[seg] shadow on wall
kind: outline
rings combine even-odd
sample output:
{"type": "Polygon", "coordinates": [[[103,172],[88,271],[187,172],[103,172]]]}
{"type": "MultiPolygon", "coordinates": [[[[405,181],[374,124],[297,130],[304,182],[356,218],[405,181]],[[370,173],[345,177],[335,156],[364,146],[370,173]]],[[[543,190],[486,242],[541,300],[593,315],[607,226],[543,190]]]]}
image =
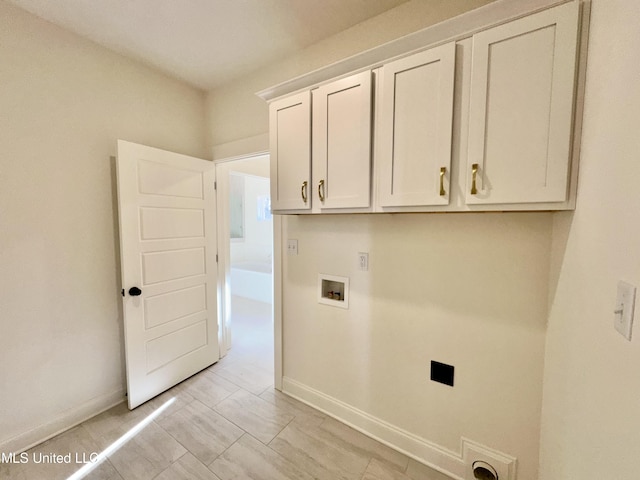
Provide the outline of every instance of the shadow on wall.
{"type": "Polygon", "coordinates": [[[571,230],[575,213],[574,211],[568,211],[564,212],[555,212],[553,218],[551,254],[549,282],[549,298],[548,305],[550,310],[555,300],[562,267],[568,245],[571,230]]]}
{"type": "Polygon", "coordinates": [[[126,365],[125,352],[124,329],[124,316],[121,292],[125,285],[121,285],[121,257],[119,231],[120,231],[119,222],[118,192],[117,185],[117,169],[116,164],[117,160],[115,156],[110,156],[112,203],[113,217],[114,248],[115,254],[114,259],[116,276],[115,274],[116,283],[114,291],[116,292],[118,309],[118,316],[117,320],[120,342],[120,358],[122,377],[123,381],[122,386],[123,390],[126,391],[126,365]]]}

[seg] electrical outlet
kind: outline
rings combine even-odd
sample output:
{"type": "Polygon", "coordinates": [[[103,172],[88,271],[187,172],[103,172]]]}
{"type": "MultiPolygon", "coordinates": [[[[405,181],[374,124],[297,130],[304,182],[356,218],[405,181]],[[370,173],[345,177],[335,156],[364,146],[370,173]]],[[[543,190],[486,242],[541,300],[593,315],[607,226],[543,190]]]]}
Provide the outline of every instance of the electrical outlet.
{"type": "Polygon", "coordinates": [[[465,464],[465,480],[487,479],[508,480],[515,480],[516,474],[516,458],[467,439],[463,438],[463,460],[465,464]]]}
{"type": "Polygon", "coordinates": [[[358,255],[358,269],[362,271],[368,271],[369,266],[369,262],[368,253],[364,252],[359,252],[358,255]]]}
{"type": "Polygon", "coordinates": [[[632,328],[635,300],[636,287],[623,281],[618,282],[617,296],[614,313],[614,326],[617,331],[628,340],[631,341],[632,328]]]}
{"type": "Polygon", "coordinates": [[[298,240],[296,239],[289,239],[287,243],[287,254],[290,255],[298,255],[298,240]]]}
{"type": "Polygon", "coordinates": [[[431,371],[430,380],[437,382],[453,387],[454,385],[454,374],[455,368],[454,366],[435,361],[431,361],[431,371]]]}

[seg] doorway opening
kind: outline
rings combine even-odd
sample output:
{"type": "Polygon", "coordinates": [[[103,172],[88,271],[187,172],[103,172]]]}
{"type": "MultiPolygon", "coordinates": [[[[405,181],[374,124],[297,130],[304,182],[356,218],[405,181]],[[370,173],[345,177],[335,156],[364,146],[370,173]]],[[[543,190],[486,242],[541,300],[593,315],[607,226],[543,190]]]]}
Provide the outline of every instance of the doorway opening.
{"type": "Polygon", "coordinates": [[[228,363],[239,359],[244,364],[248,363],[273,377],[274,369],[273,278],[273,220],[270,209],[269,155],[251,157],[219,163],[216,168],[218,188],[220,230],[218,234],[221,257],[221,266],[224,270],[222,329],[221,334],[221,355],[226,355],[228,363]]]}

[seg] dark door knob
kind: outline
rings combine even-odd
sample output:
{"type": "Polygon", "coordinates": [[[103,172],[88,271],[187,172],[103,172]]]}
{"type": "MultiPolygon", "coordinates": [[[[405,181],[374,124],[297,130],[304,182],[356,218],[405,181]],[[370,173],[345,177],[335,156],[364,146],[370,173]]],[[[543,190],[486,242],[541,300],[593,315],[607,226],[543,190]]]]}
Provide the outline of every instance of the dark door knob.
{"type": "Polygon", "coordinates": [[[137,296],[141,295],[142,291],[137,287],[133,287],[128,290],[129,295],[133,296],[137,296]]]}

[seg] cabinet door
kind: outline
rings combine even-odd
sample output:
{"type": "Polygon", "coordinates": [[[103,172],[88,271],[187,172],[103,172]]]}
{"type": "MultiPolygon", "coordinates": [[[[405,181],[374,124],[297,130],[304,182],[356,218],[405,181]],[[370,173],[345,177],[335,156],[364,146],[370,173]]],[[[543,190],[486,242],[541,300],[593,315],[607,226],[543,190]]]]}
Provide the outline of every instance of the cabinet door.
{"type": "Polygon", "coordinates": [[[466,204],[497,204],[547,202],[564,202],[567,196],[570,163],[579,7],[578,2],[572,2],[479,33],[473,37],[473,56],[469,126],[469,141],[466,204]]]}
{"type": "Polygon", "coordinates": [[[313,92],[313,152],[314,184],[314,202],[318,202],[320,209],[349,208],[365,208],[370,206],[371,174],[371,107],[372,91],[371,72],[367,71],[322,86],[313,92]]]}
{"type": "Polygon", "coordinates": [[[276,211],[309,209],[311,205],[310,191],[311,145],[311,129],[310,95],[308,91],[272,102],[269,107],[270,123],[271,181],[271,195],[272,209],[276,211]]]}
{"type": "Polygon", "coordinates": [[[449,194],[455,62],[455,43],[449,43],[382,66],[382,96],[379,120],[377,162],[379,179],[378,202],[382,207],[445,205],[449,203],[449,194]]]}

